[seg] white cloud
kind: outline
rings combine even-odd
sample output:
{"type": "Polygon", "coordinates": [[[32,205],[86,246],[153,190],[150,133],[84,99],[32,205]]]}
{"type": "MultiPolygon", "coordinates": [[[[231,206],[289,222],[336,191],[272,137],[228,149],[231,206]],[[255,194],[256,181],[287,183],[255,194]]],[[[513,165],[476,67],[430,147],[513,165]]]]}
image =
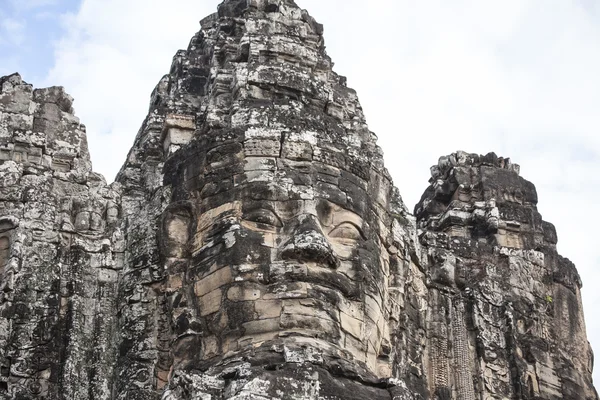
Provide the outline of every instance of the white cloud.
{"type": "Polygon", "coordinates": [[[55,5],[58,4],[58,0],[11,0],[9,1],[13,8],[19,11],[28,11],[33,9],[38,8],[55,5]]]}
{"type": "Polygon", "coordinates": [[[37,21],[46,21],[59,19],[59,15],[55,12],[42,10],[43,11],[36,12],[32,15],[32,19],[36,20],[37,21]]]}
{"type": "MultiPolygon", "coordinates": [[[[561,252],[577,263],[584,281],[584,297],[591,341],[600,356],[600,320],[592,317],[600,305],[600,292],[593,287],[600,282],[595,235],[600,219],[596,202],[600,180],[600,22],[598,4],[590,0],[506,0],[501,2],[420,0],[296,0],[325,25],[328,50],[336,64],[337,71],[348,76],[349,85],[357,89],[372,129],[377,133],[385,150],[387,165],[410,208],[427,185],[429,167],[440,156],[459,149],[482,153],[493,150],[522,164],[522,175],[536,184],[540,195],[540,209],[546,219],[557,225],[561,252]]],[[[64,85],[75,96],[77,112],[88,127],[91,149],[96,169],[112,178],[122,163],[144,116],[153,86],[169,68],[171,58],[178,48],[184,48],[198,27],[197,20],[215,11],[219,0],[179,0],[175,6],[170,0],[84,0],[79,12],[64,20],[69,34],[58,44],[56,64],[47,83],[64,85]]],[[[596,380],[600,382],[600,368],[596,368],[596,380]]]]}
{"type": "Polygon", "coordinates": [[[5,76],[17,72],[19,65],[18,58],[13,56],[0,55],[0,76],[5,76]]]}
{"type": "Polygon", "coordinates": [[[11,25],[11,23],[5,23],[11,20],[5,10],[0,8],[0,76],[2,76],[16,72],[19,65],[18,60],[19,58],[17,54],[12,54],[7,50],[13,46],[13,37],[6,32],[5,25],[11,25]]]}
{"type": "Polygon", "coordinates": [[[168,0],[84,0],[78,14],[65,16],[63,23],[68,32],[57,46],[56,63],[47,80],[48,84],[65,86],[76,99],[75,107],[83,122],[88,126],[90,146],[96,168],[112,180],[124,160],[148,108],[150,94],[162,76],[169,71],[172,58],[177,50],[186,47],[192,35],[198,30],[200,17],[215,11],[217,3],[192,0],[180,0],[176,7],[168,0]]]}
{"type": "Polygon", "coordinates": [[[6,17],[0,20],[0,44],[18,45],[22,44],[25,38],[25,30],[26,26],[25,22],[14,18],[6,17]]]}

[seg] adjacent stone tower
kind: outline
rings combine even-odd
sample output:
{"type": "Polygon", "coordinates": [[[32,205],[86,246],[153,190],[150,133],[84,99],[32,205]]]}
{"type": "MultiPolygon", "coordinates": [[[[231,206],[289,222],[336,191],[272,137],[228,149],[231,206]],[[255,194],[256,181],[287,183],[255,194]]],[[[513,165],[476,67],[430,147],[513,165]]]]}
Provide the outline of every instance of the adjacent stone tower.
{"type": "Polygon", "coordinates": [[[72,99],[60,88],[34,89],[16,74],[0,79],[0,270],[1,274],[0,311],[0,397],[8,399],[69,399],[110,398],[113,368],[116,358],[113,348],[116,327],[117,289],[119,261],[123,246],[119,214],[120,194],[115,185],[108,187],[101,176],[92,173],[84,127],[73,114],[72,99]]]}
{"type": "Polygon", "coordinates": [[[0,109],[0,397],[9,399],[238,400],[572,399],[598,400],[591,381],[592,355],[586,337],[579,290],[582,284],[572,263],[556,254],[556,232],[537,212],[535,187],[518,176],[518,167],[505,158],[458,153],[443,158],[432,170],[432,181],[412,216],[406,209],[385,168],[375,135],[369,131],[355,92],[334,71],[324,48],[322,27],[291,0],[225,0],[216,14],[205,18],[187,50],[176,53],[172,68],[153,91],[149,113],[114,184],[108,185],[91,170],[83,125],[73,116],[72,99],[60,88],[34,90],[17,75],[0,78],[0,109]]]}
{"type": "Polygon", "coordinates": [[[429,315],[427,319],[429,386],[431,393],[439,398],[473,399],[477,398],[546,399],[597,399],[591,381],[593,355],[587,341],[580,293],[581,281],[574,265],[556,252],[557,235],[553,225],[543,220],[536,207],[538,199],[534,185],[519,176],[519,166],[493,154],[482,156],[461,152],[442,158],[432,169],[431,184],[415,209],[424,259],[428,268],[429,315]]]}

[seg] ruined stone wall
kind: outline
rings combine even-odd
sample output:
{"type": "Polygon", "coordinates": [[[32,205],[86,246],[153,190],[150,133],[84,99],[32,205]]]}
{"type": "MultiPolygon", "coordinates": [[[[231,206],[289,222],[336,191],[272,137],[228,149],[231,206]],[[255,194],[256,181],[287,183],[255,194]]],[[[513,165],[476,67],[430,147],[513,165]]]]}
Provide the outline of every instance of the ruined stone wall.
{"type": "Polygon", "coordinates": [[[585,332],[580,293],[581,283],[573,264],[557,254],[555,228],[540,218],[534,186],[518,175],[518,167],[504,158],[457,153],[441,159],[413,216],[409,213],[385,168],[375,135],[368,129],[357,95],[335,71],[325,51],[322,26],[291,0],[225,0],[216,13],[201,21],[201,31],[174,57],[172,68],[152,92],[149,111],[115,183],[109,185],[91,169],[83,125],[73,115],[72,100],[60,87],[35,90],[16,74],[0,80],[0,398],[30,399],[214,400],[219,399],[359,399],[403,400],[434,399],[599,399],[591,383],[592,356],[585,332]]]}
{"type": "Polygon", "coordinates": [[[1,293],[0,298],[0,395],[4,398],[52,398],[56,399],[109,398],[111,390],[111,373],[115,355],[113,350],[114,316],[121,237],[117,228],[119,191],[107,186],[102,177],[92,173],[84,127],[73,114],[72,99],[60,88],[34,89],[16,74],[0,79],[0,242],[1,293]]]}
{"type": "Polygon", "coordinates": [[[429,287],[431,306],[428,321],[428,353],[430,366],[430,391],[449,398],[471,399],[481,396],[486,398],[551,399],[597,399],[591,381],[593,356],[586,338],[580,291],[581,281],[573,264],[556,252],[557,236],[553,225],[543,220],[536,207],[538,199],[534,185],[519,176],[519,166],[492,153],[484,156],[459,152],[443,158],[432,169],[431,183],[415,210],[420,231],[419,237],[431,280],[429,287]]]}

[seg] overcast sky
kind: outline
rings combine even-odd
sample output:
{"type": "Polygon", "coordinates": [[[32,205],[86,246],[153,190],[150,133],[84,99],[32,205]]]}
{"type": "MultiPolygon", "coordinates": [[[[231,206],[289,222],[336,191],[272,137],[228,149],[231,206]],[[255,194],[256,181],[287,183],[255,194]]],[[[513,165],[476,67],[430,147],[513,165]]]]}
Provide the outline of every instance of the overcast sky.
{"type": "MultiPolygon", "coordinates": [[[[589,337],[600,358],[600,280],[597,232],[600,220],[597,200],[600,190],[600,1],[588,0],[296,0],[324,25],[327,49],[336,64],[335,71],[348,77],[349,86],[357,90],[371,129],[377,133],[386,156],[387,166],[411,210],[428,184],[429,168],[440,156],[459,150],[508,156],[522,166],[522,175],[536,184],[540,199],[539,208],[545,219],[557,225],[560,252],[576,262],[584,282],[583,293],[589,337]]],[[[112,182],[146,113],[151,91],[162,75],[168,72],[175,50],[186,47],[201,18],[215,11],[220,0],[0,0],[0,75],[18,71],[35,86],[62,85],[75,97],[77,114],[87,126],[94,167],[112,182]]],[[[600,382],[600,365],[594,375],[600,382]]]]}

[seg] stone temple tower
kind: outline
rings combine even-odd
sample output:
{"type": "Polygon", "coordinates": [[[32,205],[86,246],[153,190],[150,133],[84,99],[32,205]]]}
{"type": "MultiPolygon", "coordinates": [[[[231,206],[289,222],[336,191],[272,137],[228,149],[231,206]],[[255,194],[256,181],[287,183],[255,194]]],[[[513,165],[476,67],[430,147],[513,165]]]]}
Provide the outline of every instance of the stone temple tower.
{"type": "Polygon", "coordinates": [[[149,113],[114,184],[91,172],[84,127],[73,114],[72,100],[62,88],[34,89],[15,74],[0,79],[0,399],[256,400],[598,399],[591,380],[593,357],[587,341],[580,294],[581,282],[573,264],[556,253],[557,233],[538,213],[535,186],[519,176],[519,166],[492,153],[482,156],[460,152],[441,158],[414,215],[407,209],[384,166],[382,152],[368,128],[355,92],[334,72],[323,42],[323,27],[291,0],[225,0],[214,14],[206,18],[186,49],[176,53],[171,70],[152,93],[149,113]]]}

